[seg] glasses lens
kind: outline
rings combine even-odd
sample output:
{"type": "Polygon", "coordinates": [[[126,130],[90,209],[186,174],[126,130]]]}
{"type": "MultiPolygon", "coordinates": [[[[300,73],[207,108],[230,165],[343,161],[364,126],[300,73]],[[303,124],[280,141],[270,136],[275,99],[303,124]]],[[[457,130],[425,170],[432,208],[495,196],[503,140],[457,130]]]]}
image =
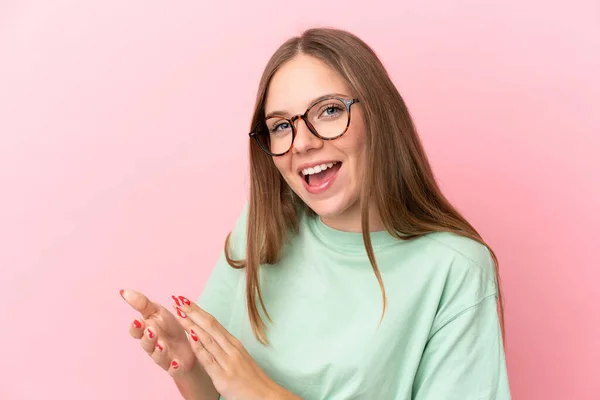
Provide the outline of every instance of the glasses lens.
{"type": "Polygon", "coordinates": [[[282,154],[289,150],[291,146],[293,134],[290,122],[282,117],[272,117],[266,120],[266,132],[258,137],[263,148],[267,149],[274,154],[282,154]]]}
{"type": "Polygon", "coordinates": [[[308,118],[311,124],[318,133],[321,136],[325,138],[334,138],[342,134],[347,128],[349,115],[345,104],[341,101],[336,99],[326,99],[314,105],[310,110],[308,114],[308,118]]]}
{"type": "MultiPolygon", "coordinates": [[[[345,103],[337,99],[326,99],[313,105],[308,112],[307,118],[310,124],[310,128],[317,132],[322,138],[335,138],[344,133],[348,126],[349,118],[349,114],[345,103]]],[[[277,155],[285,153],[291,148],[293,139],[293,130],[292,126],[288,120],[282,117],[273,116],[269,118],[265,121],[265,125],[261,131],[256,137],[262,148],[273,155],[277,155]]]]}

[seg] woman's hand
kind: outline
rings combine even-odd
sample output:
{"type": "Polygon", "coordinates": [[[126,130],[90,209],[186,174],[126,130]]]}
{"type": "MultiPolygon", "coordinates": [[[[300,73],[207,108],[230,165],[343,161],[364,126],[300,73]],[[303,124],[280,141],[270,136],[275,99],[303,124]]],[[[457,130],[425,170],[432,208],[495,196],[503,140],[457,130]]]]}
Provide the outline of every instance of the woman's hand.
{"type": "Polygon", "coordinates": [[[174,302],[173,306],[177,312],[179,322],[187,332],[191,346],[198,360],[211,379],[216,389],[225,399],[232,400],[299,399],[299,398],[276,384],[261,369],[239,341],[233,336],[212,316],[184,297],[179,295],[179,298],[173,297],[174,302]]]}
{"type": "Polygon", "coordinates": [[[172,313],[160,305],[151,301],[141,293],[131,290],[122,290],[121,295],[125,301],[141,314],[141,318],[134,320],[130,326],[129,332],[132,337],[140,340],[140,345],[149,356],[163,369],[173,376],[180,375],[191,371],[198,366],[197,358],[186,336],[185,331],[172,313]]]}

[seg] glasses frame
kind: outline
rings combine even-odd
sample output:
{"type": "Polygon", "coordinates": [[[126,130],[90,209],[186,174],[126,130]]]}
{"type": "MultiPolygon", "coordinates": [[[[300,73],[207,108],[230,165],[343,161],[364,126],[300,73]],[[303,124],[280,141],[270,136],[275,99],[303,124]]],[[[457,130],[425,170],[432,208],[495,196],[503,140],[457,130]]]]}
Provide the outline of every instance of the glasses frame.
{"type": "Polygon", "coordinates": [[[269,136],[268,130],[260,130],[260,125],[266,123],[266,121],[259,122],[257,126],[249,134],[250,138],[254,138],[259,147],[267,154],[271,156],[282,156],[288,153],[292,149],[295,138],[297,134],[297,129],[295,123],[298,119],[302,119],[305,123],[311,133],[322,140],[334,140],[339,138],[347,132],[351,121],[351,106],[361,101],[356,98],[350,99],[334,96],[330,96],[316,100],[310,105],[303,114],[299,114],[288,118],[278,115],[274,115],[269,118],[278,117],[288,122],[292,129],[292,138],[289,149],[282,153],[273,153],[267,148],[261,144],[259,137],[264,135],[269,136]],[[336,100],[340,101],[345,105],[348,115],[348,119],[346,127],[340,134],[333,137],[327,138],[320,135],[308,120],[308,112],[317,104],[328,100],[336,100]]]}

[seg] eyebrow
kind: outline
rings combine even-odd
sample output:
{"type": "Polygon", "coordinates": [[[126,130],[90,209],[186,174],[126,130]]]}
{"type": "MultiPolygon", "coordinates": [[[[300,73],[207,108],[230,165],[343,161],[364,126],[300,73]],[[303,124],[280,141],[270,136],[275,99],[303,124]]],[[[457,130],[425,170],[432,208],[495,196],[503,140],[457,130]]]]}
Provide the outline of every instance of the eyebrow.
{"type": "MultiPolygon", "coordinates": [[[[308,108],[316,103],[325,99],[328,98],[333,97],[350,98],[352,97],[346,94],[336,93],[329,93],[324,95],[323,95],[316,98],[312,100],[309,104],[308,108]]],[[[270,118],[274,116],[287,116],[291,115],[287,112],[285,111],[281,111],[277,110],[279,111],[274,111],[266,115],[265,118],[266,119],[270,118]]]]}

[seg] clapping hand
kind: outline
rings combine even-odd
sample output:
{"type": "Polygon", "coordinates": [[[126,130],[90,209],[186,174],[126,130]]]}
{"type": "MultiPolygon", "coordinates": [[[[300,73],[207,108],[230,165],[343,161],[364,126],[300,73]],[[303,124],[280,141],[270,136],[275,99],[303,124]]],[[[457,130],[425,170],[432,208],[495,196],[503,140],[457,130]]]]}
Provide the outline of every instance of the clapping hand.
{"type": "Polygon", "coordinates": [[[229,333],[213,316],[182,296],[177,297],[173,296],[174,302],[173,306],[178,317],[178,321],[188,334],[191,347],[197,359],[210,377],[217,391],[224,397],[229,400],[300,399],[272,381],[251,357],[239,340],[229,333]]]}

